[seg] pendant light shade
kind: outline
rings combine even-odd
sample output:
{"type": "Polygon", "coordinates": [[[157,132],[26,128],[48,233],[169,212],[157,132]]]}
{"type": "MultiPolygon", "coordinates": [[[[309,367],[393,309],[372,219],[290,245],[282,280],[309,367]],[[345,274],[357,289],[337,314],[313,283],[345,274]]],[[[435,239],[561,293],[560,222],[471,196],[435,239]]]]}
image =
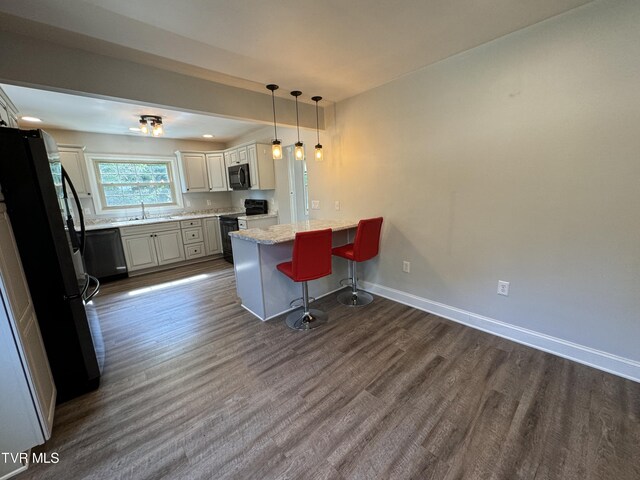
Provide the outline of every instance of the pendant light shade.
{"type": "Polygon", "coordinates": [[[323,98],[320,96],[315,96],[311,98],[316,104],[316,121],[317,139],[317,143],[315,146],[315,157],[316,161],[323,161],[323,153],[322,146],[319,139],[319,125],[318,106],[318,102],[323,98]]]}
{"type": "Polygon", "coordinates": [[[295,144],[294,155],[296,160],[302,161],[305,157],[303,144],[300,140],[299,131],[299,125],[298,102],[298,97],[303,93],[300,91],[293,91],[289,93],[295,97],[296,113],[296,117],[297,137],[298,141],[295,144]]]}
{"type": "Polygon", "coordinates": [[[265,87],[270,90],[272,95],[272,104],[274,124],[274,139],[272,142],[272,156],[274,160],[282,159],[282,152],[281,143],[277,136],[276,116],[275,107],[275,99],[274,92],[280,87],[275,84],[270,84],[265,87]]]}

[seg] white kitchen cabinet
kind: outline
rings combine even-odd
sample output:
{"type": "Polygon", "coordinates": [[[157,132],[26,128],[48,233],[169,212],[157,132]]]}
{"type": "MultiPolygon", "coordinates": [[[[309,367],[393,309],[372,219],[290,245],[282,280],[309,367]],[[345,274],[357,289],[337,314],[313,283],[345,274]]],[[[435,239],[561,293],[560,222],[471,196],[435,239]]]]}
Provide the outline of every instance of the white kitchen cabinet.
{"type": "Polygon", "coordinates": [[[206,164],[208,175],[209,191],[215,192],[228,190],[228,178],[227,168],[225,162],[223,153],[206,153],[206,164]]]}
{"type": "Polygon", "coordinates": [[[122,240],[126,263],[129,271],[133,271],[158,266],[158,262],[154,238],[151,234],[142,234],[127,236],[122,236],[122,240]]]}
{"type": "Polygon", "coordinates": [[[77,192],[80,197],[90,197],[91,194],[86,161],[84,154],[85,147],[72,145],[58,145],[61,164],[67,172],[77,192]]]}
{"type": "Polygon", "coordinates": [[[247,216],[246,218],[239,218],[238,221],[239,229],[266,228],[270,226],[278,224],[278,220],[277,216],[267,216],[257,215],[258,219],[251,216],[247,216]]]}
{"type": "Polygon", "coordinates": [[[220,235],[219,218],[216,217],[204,218],[205,255],[222,254],[222,247],[220,235]]]}
{"type": "Polygon", "coordinates": [[[262,144],[251,144],[246,147],[250,173],[251,190],[266,190],[275,189],[275,178],[274,161],[272,157],[270,145],[262,144]]]}
{"type": "Polygon", "coordinates": [[[185,257],[184,245],[182,239],[182,235],[180,230],[176,230],[172,231],[155,233],[154,237],[158,260],[158,265],[164,265],[177,262],[184,261],[185,257]]]}
{"type": "Polygon", "coordinates": [[[225,163],[227,167],[234,165],[240,164],[238,153],[238,148],[233,148],[235,149],[226,150],[224,153],[225,163]]]}
{"type": "Polygon", "coordinates": [[[13,128],[18,128],[18,111],[16,107],[3,90],[0,87],[0,126],[12,127],[13,128]]]}
{"type": "Polygon", "coordinates": [[[178,159],[181,178],[182,193],[208,192],[209,190],[206,155],[204,152],[188,152],[181,151],[176,152],[178,159]]]}
{"type": "Polygon", "coordinates": [[[246,164],[248,163],[247,150],[247,146],[243,146],[238,148],[238,164],[246,164]]]}
{"type": "Polygon", "coordinates": [[[120,229],[127,267],[130,272],[169,264],[185,260],[184,244],[182,238],[182,231],[180,227],[180,222],[168,222],[156,224],[125,227],[120,229]]]}
{"type": "MultiPolygon", "coordinates": [[[[0,386],[0,423],[3,433],[11,431],[10,435],[0,435],[0,452],[20,453],[43,443],[50,437],[55,407],[56,391],[48,360],[12,230],[4,204],[0,204],[0,386]]],[[[0,478],[11,476],[27,468],[24,464],[0,461],[0,478]]]]}

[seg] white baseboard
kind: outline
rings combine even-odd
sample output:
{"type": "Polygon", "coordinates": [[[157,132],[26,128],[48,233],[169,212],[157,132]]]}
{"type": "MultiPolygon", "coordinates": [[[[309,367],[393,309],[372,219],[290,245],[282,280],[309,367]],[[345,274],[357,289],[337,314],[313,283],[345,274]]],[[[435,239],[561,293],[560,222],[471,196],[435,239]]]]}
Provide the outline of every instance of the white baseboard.
{"type": "Polygon", "coordinates": [[[392,300],[495,335],[565,358],[635,381],[640,383],[640,362],[639,362],[541,333],[470,312],[398,290],[369,282],[361,281],[360,285],[362,289],[385,298],[392,300]]]}

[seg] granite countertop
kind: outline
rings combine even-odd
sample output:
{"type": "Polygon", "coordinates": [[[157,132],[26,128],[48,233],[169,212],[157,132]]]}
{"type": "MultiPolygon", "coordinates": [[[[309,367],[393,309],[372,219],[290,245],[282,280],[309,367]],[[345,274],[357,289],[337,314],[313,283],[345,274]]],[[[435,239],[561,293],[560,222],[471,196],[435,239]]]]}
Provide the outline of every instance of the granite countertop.
{"type": "Polygon", "coordinates": [[[255,220],[267,218],[277,218],[278,216],[277,212],[273,213],[254,215],[250,215],[248,216],[246,215],[238,217],[238,220],[255,220]]]}
{"type": "Polygon", "coordinates": [[[211,217],[217,217],[234,213],[244,213],[244,210],[229,210],[231,211],[219,212],[213,211],[191,212],[180,213],[169,216],[159,217],[144,219],[120,220],[114,219],[107,219],[103,221],[99,220],[95,220],[91,223],[87,223],[85,227],[87,231],[103,229],[152,224],[204,218],[211,217]]]}
{"type": "Polygon", "coordinates": [[[348,220],[322,220],[318,219],[290,224],[284,224],[274,225],[264,229],[256,228],[231,232],[228,234],[232,237],[249,241],[261,244],[275,244],[293,241],[297,232],[316,230],[331,228],[334,232],[358,227],[358,221],[348,220]]]}

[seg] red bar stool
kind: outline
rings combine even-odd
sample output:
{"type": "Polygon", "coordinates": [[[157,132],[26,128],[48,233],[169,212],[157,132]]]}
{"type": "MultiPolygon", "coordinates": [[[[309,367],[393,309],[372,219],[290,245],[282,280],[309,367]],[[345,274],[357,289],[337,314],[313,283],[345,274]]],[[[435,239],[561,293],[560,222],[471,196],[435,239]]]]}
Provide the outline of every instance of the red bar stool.
{"type": "Polygon", "coordinates": [[[368,260],[378,255],[381,226],[383,221],[382,217],[360,220],[358,225],[354,242],[338,247],[333,248],[332,253],[333,255],[345,258],[349,261],[349,268],[351,291],[341,292],[337,298],[338,302],[344,305],[353,307],[366,305],[372,302],[374,298],[368,293],[357,289],[357,282],[356,263],[368,260]]]}
{"type": "Polygon", "coordinates": [[[298,330],[307,330],[315,328],[327,320],[327,314],[317,309],[309,309],[308,281],[317,279],[331,274],[332,270],[331,252],[332,242],[332,229],[303,232],[298,232],[295,237],[292,256],[292,261],[278,264],[277,269],[296,282],[302,282],[302,295],[303,304],[302,309],[296,309],[287,316],[286,323],[290,328],[298,330]]]}

